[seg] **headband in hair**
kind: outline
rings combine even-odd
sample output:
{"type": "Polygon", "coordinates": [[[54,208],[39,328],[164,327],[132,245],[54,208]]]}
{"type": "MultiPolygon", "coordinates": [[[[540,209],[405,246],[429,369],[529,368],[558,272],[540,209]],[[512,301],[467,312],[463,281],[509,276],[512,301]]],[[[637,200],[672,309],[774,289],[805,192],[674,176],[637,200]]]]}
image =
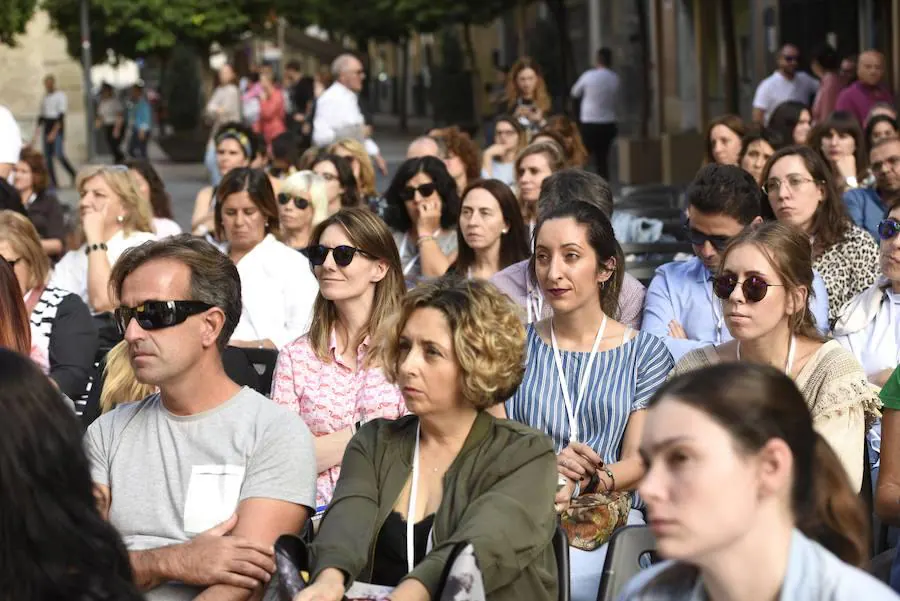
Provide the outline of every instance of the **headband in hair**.
{"type": "Polygon", "coordinates": [[[249,137],[244,133],[235,129],[228,129],[221,132],[216,136],[215,142],[217,147],[223,140],[232,139],[238,142],[244,151],[247,158],[252,160],[254,157],[249,137]]]}

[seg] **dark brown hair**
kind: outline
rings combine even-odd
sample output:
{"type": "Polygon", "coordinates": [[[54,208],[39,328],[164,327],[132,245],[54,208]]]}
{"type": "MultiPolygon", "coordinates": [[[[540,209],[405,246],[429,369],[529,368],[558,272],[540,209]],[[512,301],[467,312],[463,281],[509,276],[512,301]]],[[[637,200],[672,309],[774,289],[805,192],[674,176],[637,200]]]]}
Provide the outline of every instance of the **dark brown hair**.
{"type": "MultiPolygon", "coordinates": [[[[462,206],[464,205],[466,196],[475,189],[483,189],[496,199],[508,228],[507,233],[501,236],[500,247],[500,270],[504,269],[509,266],[529,258],[530,254],[530,247],[528,239],[528,231],[523,221],[518,202],[509,186],[498,180],[493,179],[476,180],[467,186],[463,194],[462,206]]],[[[475,253],[466,241],[461,228],[457,228],[458,244],[458,255],[456,263],[456,271],[464,275],[475,260],[475,253]]]]}
{"type": "Polygon", "coordinates": [[[865,176],[865,171],[868,165],[867,150],[867,143],[862,130],[855,116],[847,111],[835,111],[824,121],[815,125],[809,135],[807,145],[818,153],[832,172],[832,179],[840,178],[839,172],[831,168],[831,162],[822,150],[822,139],[833,130],[842,136],[848,135],[854,138],[855,144],[854,155],[858,179],[863,180],[865,176]]]}
{"type": "Polygon", "coordinates": [[[706,149],[705,164],[715,163],[713,155],[713,147],[711,141],[711,135],[713,128],[719,125],[722,125],[733,131],[741,140],[747,132],[746,125],[740,116],[732,114],[727,114],[718,117],[709,122],[705,131],[704,142],[706,149]]]}
{"type": "Polygon", "coordinates": [[[31,348],[31,335],[29,317],[24,302],[21,289],[12,267],[6,260],[0,259],[0,347],[7,348],[26,356],[30,356],[31,348]]]}
{"type": "Polygon", "coordinates": [[[38,151],[29,146],[26,146],[21,149],[19,160],[28,164],[32,172],[32,184],[33,192],[39,195],[47,189],[49,182],[49,176],[46,162],[42,154],[38,151]]]}
{"type": "Polygon", "coordinates": [[[735,249],[744,245],[752,245],[759,249],[768,259],[784,288],[785,295],[790,296],[802,286],[806,289],[802,305],[789,319],[789,326],[792,333],[823,343],[824,339],[816,327],[815,317],[809,308],[809,298],[814,296],[813,281],[814,276],[809,236],[794,226],[776,221],[771,221],[749,226],[731,241],[723,253],[720,261],[719,274],[723,272],[729,254],[735,249]]]}
{"type": "MultiPolygon", "coordinates": [[[[814,215],[811,231],[806,233],[815,238],[812,248],[813,260],[821,255],[826,249],[843,240],[851,224],[846,212],[845,206],[835,187],[834,179],[829,168],[818,152],[806,145],[794,145],[780,149],[774,153],[764,167],[761,178],[764,183],[768,181],[770,172],[775,163],[782,158],[795,155],[800,157],[809,173],[823,192],[824,197],[814,215]]],[[[766,198],[761,207],[761,214],[765,220],[776,220],[770,199],[766,198]]]]}
{"type": "Polygon", "coordinates": [[[171,203],[171,198],[161,178],[156,170],[148,160],[140,159],[130,159],[125,162],[126,167],[137,172],[147,181],[150,195],[149,200],[152,207],[154,217],[169,219],[174,219],[171,203]]]}
{"type": "Polygon", "coordinates": [[[868,526],[859,498],[853,491],[843,466],[828,443],[815,431],[806,401],[791,378],[773,367],[737,362],[730,362],[707,367],[674,378],[658,389],[649,402],[651,409],[664,399],[672,399],[701,411],[731,433],[737,448],[748,454],[758,453],[769,440],[780,439],[787,444],[793,456],[793,481],[791,489],[791,503],[796,527],[847,563],[860,567],[867,559],[867,540],[868,526]]]}
{"type": "Polygon", "coordinates": [[[239,192],[246,191],[250,199],[266,219],[265,233],[279,232],[279,219],[278,208],[273,188],[267,174],[261,170],[245,167],[232,169],[222,180],[215,190],[216,198],[214,214],[217,239],[226,240],[222,216],[223,205],[228,196],[239,192]]]}
{"type": "MultiPolygon", "coordinates": [[[[599,287],[599,299],[603,313],[616,320],[619,314],[619,298],[624,277],[625,261],[622,249],[615,237],[614,230],[607,216],[597,205],[577,200],[567,202],[563,202],[541,214],[534,230],[533,239],[536,244],[541,229],[546,222],[554,219],[571,218],[587,228],[587,239],[596,256],[598,270],[605,269],[604,264],[610,258],[614,259],[613,275],[599,287]]],[[[538,286],[535,259],[536,252],[530,259],[529,270],[532,282],[538,286]]]]}

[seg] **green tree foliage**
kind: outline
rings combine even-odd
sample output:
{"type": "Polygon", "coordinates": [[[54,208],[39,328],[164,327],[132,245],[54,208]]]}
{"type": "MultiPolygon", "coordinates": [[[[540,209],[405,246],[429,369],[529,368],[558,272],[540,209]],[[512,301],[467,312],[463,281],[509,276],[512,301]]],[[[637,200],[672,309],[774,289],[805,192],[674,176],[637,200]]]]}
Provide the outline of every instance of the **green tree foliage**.
{"type": "Polygon", "coordinates": [[[4,0],[0,12],[0,45],[4,44],[14,46],[16,36],[24,32],[27,24],[34,14],[37,4],[37,0],[4,0]]]}
{"type": "MultiPolygon", "coordinates": [[[[99,62],[105,60],[109,50],[117,56],[132,58],[150,55],[168,54],[177,43],[188,45],[205,54],[214,41],[226,45],[237,40],[246,31],[262,26],[277,0],[230,0],[226,3],[219,0],[90,0],[91,39],[94,59],[99,62]]],[[[43,0],[43,6],[49,12],[54,27],[66,37],[70,54],[77,57],[80,52],[79,5],[78,0],[43,0]]]]}

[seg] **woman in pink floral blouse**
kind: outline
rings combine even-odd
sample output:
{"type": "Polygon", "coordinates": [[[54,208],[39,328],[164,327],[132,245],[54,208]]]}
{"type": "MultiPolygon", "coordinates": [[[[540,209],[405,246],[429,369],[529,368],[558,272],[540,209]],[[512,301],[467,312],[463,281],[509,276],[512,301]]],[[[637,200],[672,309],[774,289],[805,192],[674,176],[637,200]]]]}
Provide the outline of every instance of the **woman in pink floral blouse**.
{"type": "Polygon", "coordinates": [[[308,257],[320,287],[315,303],[310,331],[281,350],[275,372],[272,394],[273,400],[298,412],[316,437],[315,447],[319,477],[317,483],[317,506],[329,504],[340,473],[340,465],[345,448],[360,424],[375,418],[396,419],[407,412],[399,389],[387,382],[374,354],[369,353],[374,337],[384,321],[398,310],[400,300],[406,291],[398,252],[389,229],[376,215],[365,209],[343,209],[320,223],[311,234],[308,257]]]}

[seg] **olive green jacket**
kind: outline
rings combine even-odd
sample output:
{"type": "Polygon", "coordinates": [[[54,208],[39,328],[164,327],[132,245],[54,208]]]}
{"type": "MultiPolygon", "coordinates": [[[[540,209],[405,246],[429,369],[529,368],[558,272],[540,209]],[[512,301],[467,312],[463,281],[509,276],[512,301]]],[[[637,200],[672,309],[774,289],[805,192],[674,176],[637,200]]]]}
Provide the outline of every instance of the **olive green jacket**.
{"type": "MultiPolygon", "coordinates": [[[[551,541],[557,524],[553,505],[558,477],[552,442],[546,435],[516,422],[498,419],[480,411],[461,450],[445,474],[442,501],[436,513],[433,528],[433,548],[406,578],[416,578],[430,591],[432,599],[438,599],[445,568],[454,546],[460,542],[472,543],[484,580],[486,593],[491,601],[557,601],[557,569],[551,541]]],[[[350,442],[343,458],[341,475],[332,500],[311,549],[313,578],[326,568],[337,568],[346,574],[348,587],[355,580],[370,581],[373,554],[378,534],[411,475],[418,417],[410,415],[395,421],[376,420],[365,425],[350,442]]]]}

